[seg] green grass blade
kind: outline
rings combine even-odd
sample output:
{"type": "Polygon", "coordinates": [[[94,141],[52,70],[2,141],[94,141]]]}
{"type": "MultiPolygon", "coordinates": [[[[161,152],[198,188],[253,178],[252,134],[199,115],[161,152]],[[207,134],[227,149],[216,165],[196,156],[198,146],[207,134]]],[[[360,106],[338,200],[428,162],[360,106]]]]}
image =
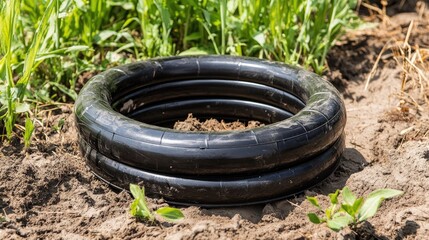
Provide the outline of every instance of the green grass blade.
{"type": "Polygon", "coordinates": [[[34,125],[31,119],[30,118],[26,118],[25,124],[24,141],[25,148],[28,148],[30,146],[31,142],[32,132],[33,134],[34,129],[34,125]]]}
{"type": "Polygon", "coordinates": [[[54,13],[56,0],[50,0],[47,8],[39,24],[34,37],[30,46],[29,51],[25,60],[24,65],[23,75],[18,82],[19,86],[19,90],[18,97],[21,101],[24,96],[24,91],[30,79],[30,75],[31,75],[37,54],[39,52],[42,41],[46,38],[46,33],[50,26],[48,21],[52,14],[54,13]]]}

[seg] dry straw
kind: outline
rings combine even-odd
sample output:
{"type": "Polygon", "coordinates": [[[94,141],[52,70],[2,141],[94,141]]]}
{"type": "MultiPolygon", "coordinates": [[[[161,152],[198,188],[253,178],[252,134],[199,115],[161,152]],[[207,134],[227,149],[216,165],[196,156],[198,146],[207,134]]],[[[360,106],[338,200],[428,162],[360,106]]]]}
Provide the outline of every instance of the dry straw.
{"type": "Polygon", "coordinates": [[[370,82],[376,73],[379,62],[386,51],[391,51],[393,59],[396,61],[397,65],[402,67],[400,75],[401,83],[401,90],[399,95],[402,104],[406,102],[412,103],[417,109],[421,110],[420,103],[408,93],[412,89],[417,89],[419,92],[419,99],[422,99],[428,106],[429,104],[428,95],[429,97],[429,49],[425,48],[420,48],[417,44],[412,47],[409,43],[410,37],[415,25],[414,21],[411,21],[404,41],[391,40],[383,47],[376,60],[372,69],[368,75],[365,86],[365,90],[367,90],[370,82]]]}

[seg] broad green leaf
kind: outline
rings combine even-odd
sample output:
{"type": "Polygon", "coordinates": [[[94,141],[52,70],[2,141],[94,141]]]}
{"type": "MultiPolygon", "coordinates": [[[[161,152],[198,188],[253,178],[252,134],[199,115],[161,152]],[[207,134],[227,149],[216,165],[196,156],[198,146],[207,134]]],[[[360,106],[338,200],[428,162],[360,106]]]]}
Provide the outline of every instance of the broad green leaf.
{"type": "Polygon", "coordinates": [[[353,218],[351,216],[347,215],[342,215],[344,216],[338,216],[332,219],[327,221],[327,224],[329,228],[335,231],[339,231],[343,228],[347,226],[353,222],[353,218]]]}
{"type": "Polygon", "coordinates": [[[309,196],[306,197],[309,202],[313,205],[318,208],[320,208],[320,206],[316,197],[307,197],[309,196]]]}
{"type": "Polygon", "coordinates": [[[265,36],[263,32],[260,32],[256,34],[252,37],[260,46],[264,46],[265,44],[265,40],[266,42],[265,36]]]}
{"type": "Polygon", "coordinates": [[[324,222],[324,220],[319,218],[315,213],[308,213],[307,215],[309,219],[312,223],[319,224],[323,222],[324,222]]]}
{"type": "Polygon", "coordinates": [[[180,209],[169,207],[163,207],[158,209],[157,208],[156,213],[159,215],[168,220],[176,220],[184,218],[184,216],[180,209]]]}
{"type": "Polygon", "coordinates": [[[360,209],[358,213],[358,221],[364,221],[374,216],[378,209],[384,199],[392,198],[403,194],[403,192],[398,190],[392,189],[379,189],[370,193],[360,209]]]}
{"type": "Polygon", "coordinates": [[[340,191],[337,189],[335,193],[332,193],[328,195],[330,199],[330,202],[333,204],[337,204],[338,202],[338,196],[340,191]]]}
{"type": "Polygon", "coordinates": [[[100,32],[94,36],[94,41],[95,43],[99,43],[103,42],[113,36],[117,34],[117,32],[115,31],[109,30],[105,30],[100,32]]]}
{"type": "Polygon", "coordinates": [[[22,103],[16,102],[15,105],[15,113],[22,113],[30,111],[30,105],[26,103],[22,103]]]}
{"type": "Polygon", "coordinates": [[[347,186],[343,188],[342,193],[343,200],[349,205],[353,205],[356,200],[356,196],[351,192],[347,186]]]}

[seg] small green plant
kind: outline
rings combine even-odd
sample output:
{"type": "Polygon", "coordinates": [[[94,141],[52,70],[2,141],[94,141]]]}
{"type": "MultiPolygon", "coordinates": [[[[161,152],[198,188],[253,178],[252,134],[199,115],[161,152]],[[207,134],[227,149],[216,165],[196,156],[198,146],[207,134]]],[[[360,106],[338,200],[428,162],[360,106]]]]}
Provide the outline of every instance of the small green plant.
{"type": "Polygon", "coordinates": [[[24,138],[24,142],[25,148],[28,148],[30,145],[31,141],[31,137],[34,130],[34,126],[33,122],[30,118],[26,118],[25,125],[24,138]]]}
{"type": "Polygon", "coordinates": [[[155,214],[156,214],[167,220],[171,221],[178,220],[184,218],[183,213],[179,209],[170,207],[162,207],[154,211],[152,211],[148,208],[145,196],[145,191],[144,187],[140,187],[134,184],[130,184],[130,190],[135,200],[131,203],[130,208],[130,212],[132,216],[139,218],[143,220],[147,220],[151,222],[155,221],[155,214]]]}
{"type": "Polygon", "coordinates": [[[323,212],[324,216],[320,217],[315,213],[308,213],[308,218],[312,223],[319,224],[326,222],[328,227],[336,232],[347,226],[351,226],[351,229],[356,229],[358,224],[365,221],[375,215],[383,200],[395,197],[403,194],[403,192],[395,189],[379,189],[372,192],[365,199],[362,197],[357,198],[349,189],[348,187],[344,187],[341,191],[341,197],[342,201],[339,202],[340,189],[333,193],[329,194],[330,201],[331,205],[327,209],[323,210],[319,204],[317,197],[306,197],[309,202],[323,212]]]}
{"type": "Polygon", "coordinates": [[[58,122],[57,124],[52,127],[53,129],[54,130],[59,133],[60,133],[60,132],[62,129],[65,123],[65,119],[63,118],[61,118],[58,122]]]}

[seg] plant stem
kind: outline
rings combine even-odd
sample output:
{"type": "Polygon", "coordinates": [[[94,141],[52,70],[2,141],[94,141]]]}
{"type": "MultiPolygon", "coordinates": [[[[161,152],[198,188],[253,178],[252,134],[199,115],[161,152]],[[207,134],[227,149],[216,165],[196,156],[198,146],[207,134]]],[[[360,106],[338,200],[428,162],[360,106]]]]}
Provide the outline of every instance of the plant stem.
{"type": "Polygon", "coordinates": [[[225,54],[226,44],[225,34],[226,30],[226,18],[227,4],[226,0],[220,0],[219,5],[220,3],[220,10],[221,28],[221,53],[222,55],[225,54]]]}

